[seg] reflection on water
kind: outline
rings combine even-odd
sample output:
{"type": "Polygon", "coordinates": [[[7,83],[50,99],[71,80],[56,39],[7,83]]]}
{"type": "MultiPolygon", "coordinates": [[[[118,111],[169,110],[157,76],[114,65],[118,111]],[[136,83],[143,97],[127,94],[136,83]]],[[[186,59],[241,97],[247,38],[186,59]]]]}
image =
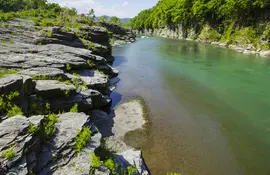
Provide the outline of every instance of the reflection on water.
{"type": "Polygon", "coordinates": [[[147,143],[142,146],[144,155],[149,167],[154,175],[164,174],[168,172],[180,172],[189,175],[207,174],[211,175],[228,174],[232,175],[243,174],[255,174],[266,175],[270,174],[270,166],[268,162],[270,155],[270,100],[270,83],[268,79],[270,72],[269,60],[254,56],[249,56],[226,49],[200,44],[195,42],[158,38],[151,38],[147,39],[140,39],[136,43],[114,49],[113,53],[116,57],[116,66],[120,71],[120,82],[116,90],[122,98],[115,98],[117,102],[138,95],[143,97],[151,110],[152,125],[147,143]]]}

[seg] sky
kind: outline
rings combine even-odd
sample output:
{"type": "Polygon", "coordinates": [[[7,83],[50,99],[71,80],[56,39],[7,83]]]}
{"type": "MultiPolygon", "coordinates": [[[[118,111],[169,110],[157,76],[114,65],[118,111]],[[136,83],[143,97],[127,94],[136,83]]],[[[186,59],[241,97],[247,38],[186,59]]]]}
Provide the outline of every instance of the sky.
{"type": "Polygon", "coordinates": [[[89,11],[92,7],[95,11],[95,15],[98,16],[106,15],[109,16],[116,16],[122,18],[131,18],[135,16],[142,10],[150,8],[154,6],[158,1],[159,0],[48,0],[48,2],[52,2],[60,4],[62,6],[67,7],[76,8],[79,13],[85,13],[89,11]]]}

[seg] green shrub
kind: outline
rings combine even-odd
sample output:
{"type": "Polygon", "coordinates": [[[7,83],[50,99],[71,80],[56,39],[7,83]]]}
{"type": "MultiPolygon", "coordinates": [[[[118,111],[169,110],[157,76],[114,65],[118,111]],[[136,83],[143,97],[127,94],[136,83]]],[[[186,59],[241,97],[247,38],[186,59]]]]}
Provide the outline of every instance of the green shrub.
{"type": "Polygon", "coordinates": [[[10,92],[7,96],[6,94],[6,98],[10,101],[19,96],[21,94],[17,91],[13,92],[10,92]]]}
{"type": "Polygon", "coordinates": [[[31,103],[29,106],[28,113],[29,117],[31,115],[46,115],[50,113],[50,104],[48,103],[47,102],[44,107],[44,103],[46,102],[43,101],[41,97],[38,97],[40,98],[32,102],[31,103]]]}
{"type": "Polygon", "coordinates": [[[46,19],[45,19],[40,22],[40,26],[44,27],[48,27],[51,26],[51,27],[55,25],[56,25],[54,20],[46,19]]]}
{"type": "Polygon", "coordinates": [[[71,32],[73,30],[71,28],[67,26],[65,29],[67,32],[71,32]]]}
{"type": "Polygon", "coordinates": [[[70,112],[74,112],[74,113],[78,112],[78,104],[75,104],[70,110],[70,112]]]}
{"type": "Polygon", "coordinates": [[[101,162],[99,156],[98,158],[94,152],[91,152],[90,159],[91,165],[91,169],[96,169],[100,167],[101,166],[101,162]]]}
{"type": "Polygon", "coordinates": [[[8,118],[9,117],[12,117],[18,115],[23,115],[22,109],[17,106],[18,105],[13,104],[12,100],[20,95],[19,92],[15,91],[16,92],[11,92],[7,95],[2,94],[0,97],[0,114],[6,114],[8,118]]]}
{"type": "Polygon", "coordinates": [[[231,41],[232,39],[232,37],[231,37],[234,32],[234,28],[235,22],[231,22],[230,24],[226,24],[226,23],[224,24],[225,26],[224,32],[220,40],[222,42],[229,43],[233,42],[231,41]]]}
{"type": "Polygon", "coordinates": [[[32,18],[32,22],[33,21],[35,26],[40,26],[41,18],[32,18]]]}
{"type": "Polygon", "coordinates": [[[11,74],[15,74],[19,72],[20,70],[15,69],[12,69],[8,70],[0,70],[0,78],[4,76],[4,75],[11,74]]]}
{"type": "Polygon", "coordinates": [[[257,42],[258,37],[256,37],[256,31],[251,27],[244,27],[246,28],[236,29],[235,30],[235,31],[233,35],[232,36],[232,43],[236,44],[237,43],[243,45],[254,44],[256,46],[258,42],[258,40],[257,42]]]}
{"type": "Polygon", "coordinates": [[[22,108],[17,107],[19,106],[13,105],[11,108],[11,110],[10,108],[7,114],[8,119],[10,117],[12,117],[18,115],[23,115],[23,113],[21,109],[22,108]]]}
{"type": "Polygon", "coordinates": [[[80,78],[80,75],[77,73],[76,73],[71,74],[77,77],[80,78]]]}
{"type": "Polygon", "coordinates": [[[9,28],[9,24],[7,23],[5,23],[4,26],[5,28],[9,28]]]}
{"type": "Polygon", "coordinates": [[[215,41],[219,41],[219,40],[221,36],[218,32],[210,27],[211,26],[205,25],[202,30],[199,36],[198,35],[199,39],[209,41],[207,42],[211,41],[209,42],[215,41]]]}
{"type": "Polygon", "coordinates": [[[91,137],[91,132],[89,128],[88,127],[84,127],[80,132],[80,129],[77,133],[77,135],[75,139],[75,152],[77,153],[81,152],[84,147],[86,147],[88,142],[90,141],[91,137]]]}
{"type": "Polygon", "coordinates": [[[69,90],[65,90],[64,92],[66,96],[69,96],[70,95],[70,91],[69,90]]]}
{"type": "Polygon", "coordinates": [[[67,80],[63,82],[67,85],[70,85],[71,84],[70,80],[67,80]]]}
{"type": "Polygon", "coordinates": [[[95,66],[95,65],[91,60],[87,60],[87,62],[90,67],[90,68],[94,68],[95,66]]]}
{"type": "Polygon", "coordinates": [[[6,159],[10,160],[16,156],[14,155],[16,155],[14,151],[15,145],[12,146],[6,150],[5,150],[1,152],[1,156],[6,159]]]}
{"type": "Polygon", "coordinates": [[[115,174],[116,174],[115,168],[116,166],[113,160],[111,159],[109,159],[105,161],[104,166],[105,166],[112,172],[110,173],[114,175],[115,174]]]}
{"type": "Polygon", "coordinates": [[[28,128],[28,133],[31,134],[35,134],[38,130],[38,125],[35,125],[31,123],[30,124],[28,128]]]}
{"type": "Polygon", "coordinates": [[[48,30],[47,37],[50,38],[54,35],[53,34],[52,30],[48,30]]]}
{"type": "Polygon", "coordinates": [[[0,21],[5,22],[10,21],[16,18],[16,14],[14,12],[4,13],[4,12],[0,10],[0,21]]]}
{"type": "Polygon", "coordinates": [[[68,72],[69,71],[72,69],[70,65],[71,64],[66,64],[65,68],[68,72]]]}
{"type": "Polygon", "coordinates": [[[80,30],[82,29],[82,27],[79,23],[75,23],[73,26],[75,29],[80,30]]]}
{"type": "Polygon", "coordinates": [[[42,133],[43,141],[47,141],[54,135],[56,131],[56,126],[54,125],[58,122],[58,118],[56,114],[52,114],[48,115],[45,119],[44,124],[42,128],[42,133]]]}
{"type": "Polygon", "coordinates": [[[88,89],[88,85],[84,82],[80,85],[78,86],[85,89],[88,89]]]}
{"type": "Polygon", "coordinates": [[[128,175],[132,175],[138,171],[137,169],[131,166],[128,166],[127,169],[128,171],[128,175]]]}

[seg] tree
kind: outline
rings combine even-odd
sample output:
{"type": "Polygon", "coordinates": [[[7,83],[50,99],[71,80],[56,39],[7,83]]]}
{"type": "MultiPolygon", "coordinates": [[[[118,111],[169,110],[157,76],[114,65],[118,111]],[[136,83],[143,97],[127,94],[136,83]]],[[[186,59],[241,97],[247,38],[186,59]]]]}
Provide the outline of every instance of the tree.
{"type": "Polygon", "coordinates": [[[104,15],[100,17],[99,20],[101,22],[107,22],[108,21],[108,17],[104,15]]]}
{"type": "Polygon", "coordinates": [[[113,16],[112,18],[111,16],[110,22],[118,25],[121,25],[122,23],[121,19],[115,16],[113,16]]]}
{"type": "Polygon", "coordinates": [[[87,15],[89,15],[87,16],[93,20],[95,19],[95,14],[93,13],[95,13],[94,9],[91,9],[88,13],[87,15]]]}

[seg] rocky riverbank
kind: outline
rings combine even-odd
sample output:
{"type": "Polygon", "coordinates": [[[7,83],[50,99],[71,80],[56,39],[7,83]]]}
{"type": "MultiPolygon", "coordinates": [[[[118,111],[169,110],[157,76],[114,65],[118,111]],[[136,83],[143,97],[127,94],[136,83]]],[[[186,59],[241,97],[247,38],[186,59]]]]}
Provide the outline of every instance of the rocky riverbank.
{"type": "Polygon", "coordinates": [[[55,26],[40,28],[31,20],[18,18],[8,22],[0,27],[0,113],[0,174],[18,175],[39,174],[77,174],[149,174],[142,158],[141,152],[125,145],[121,137],[128,131],[140,128],[145,124],[142,118],[142,107],[135,102],[130,102],[115,110],[110,110],[111,100],[108,94],[116,87],[118,71],[111,66],[114,60],[111,54],[111,49],[110,41],[114,40],[120,43],[135,42],[135,36],[120,27],[105,23],[94,26],[81,25],[80,29],[68,28],[55,26]],[[119,142],[123,147],[109,149],[108,145],[118,145],[119,142]],[[123,124],[128,128],[126,132],[123,124]],[[103,130],[104,126],[107,132],[103,130]]]}
{"type": "MultiPolygon", "coordinates": [[[[215,39],[213,39],[211,35],[214,33],[210,30],[212,30],[208,25],[204,26],[202,30],[200,30],[193,28],[187,30],[180,26],[176,27],[170,27],[168,26],[163,28],[155,29],[151,29],[135,30],[134,32],[139,35],[156,36],[164,37],[169,38],[182,39],[191,40],[199,42],[206,43],[213,45],[215,45],[221,47],[226,47],[245,54],[255,54],[259,55],[263,57],[270,57],[270,50],[264,49],[259,46],[254,46],[253,44],[249,44],[241,42],[241,41],[245,40],[249,40],[243,36],[239,38],[239,42],[236,42],[236,44],[231,44],[225,41],[222,42],[215,39]]],[[[262,45],[270,42],[268,39],[265,39],[260,41],[260,45],[262,45]]]]}

